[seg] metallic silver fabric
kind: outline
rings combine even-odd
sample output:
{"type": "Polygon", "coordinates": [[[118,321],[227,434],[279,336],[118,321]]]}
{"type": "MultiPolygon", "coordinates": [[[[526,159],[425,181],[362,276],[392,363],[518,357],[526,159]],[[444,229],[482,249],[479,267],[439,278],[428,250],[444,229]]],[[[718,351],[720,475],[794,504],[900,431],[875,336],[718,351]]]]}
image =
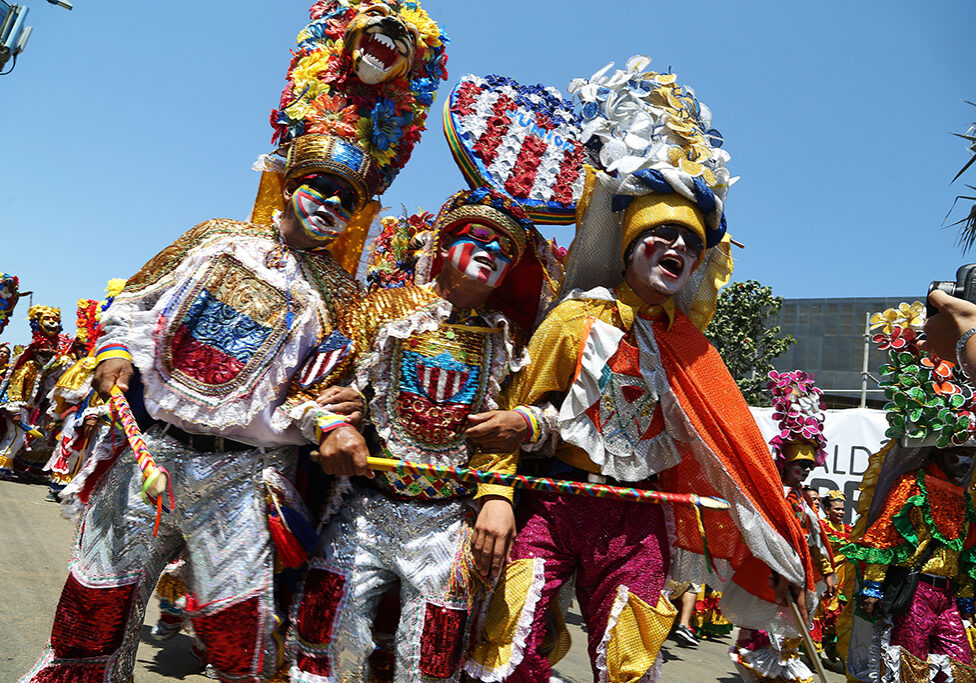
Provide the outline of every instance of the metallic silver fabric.
{"type": "MultiPolygon", "coordinates": [[[[400,602],[401,614],[395,638],[395,683],[409,683],[434,680],[457,681],[462,667],[451,678],[435,679],[424,676],[420,669],[420,651],[427,604],[467,611],[466,598],[448,595],[447,589],[452,566],[463,538],[464,525],[469,524],[466,513],[472,503],[466,499],[435,503],[395,500],[369,488],[354,487],[322,536],[319,553],[310,562],[310,567],[328,570],[345,577],[344,595],[339,603],[327,652],[333,666],[332,677],[312,676],[291,666],[291,683],[365,682],[370,680],[367,659],[374,649],[372,628],[380,598],[398,578],[401,582],[400,602]]],[[[292,648],[301,646],[293,641],[292,648]]]]}
{"type": "MultiPolygon", "coordinates": [[[[102,479],[90,505],[84,510],[70,567],[77,580],[92,588],[139,584],[138,602],[126,628],[126,635],[112,674],[112,681],[127,682],[131,676],[146,605],[164,568],[184,550],[191,568],[191,588],[204,615],[256,595],[261,596],[263,621],[268,635],[264,639],[270,646],[274,619],[272,587],[273,558],[261,481],[264,466],[290,466],[290,447],[262,454],[258,450],[220,454],[203,454],[192,451],[154,429],[144,439],[157,464],[169,472],[176,504],[172,511],[163,513],[157,537],[152,537],[156,510],[141,500],[141,473],[130,450],[126,449],[102,479]]],[[[126,439],[119,430],[111,438],[126,439]]],[[[273,664],[274,655],[264,659],[273,664]]]]}

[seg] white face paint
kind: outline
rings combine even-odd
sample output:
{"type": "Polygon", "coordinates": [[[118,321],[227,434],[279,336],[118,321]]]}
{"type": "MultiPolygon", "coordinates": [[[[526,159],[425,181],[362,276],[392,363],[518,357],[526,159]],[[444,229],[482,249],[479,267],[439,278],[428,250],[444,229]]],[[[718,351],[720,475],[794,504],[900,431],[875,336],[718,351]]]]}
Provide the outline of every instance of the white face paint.
{"type": "Polygon", "coordinates": [[[296,215],[306,237],[322,244],[328,244],[345,230],[351,217],[350,213],[343,207],[339,196],[303,182],[295,191],[291,200],[296,215]]]}
{"type": "Polygon", "coordinates": [[[484,285],[493,288],[498,286],[509,269],[512,262],[501,254],[499,242],[496,238],[487,244],[467,237],[461,237],[451,244],[448,250],[448,259],[455,269],[463,275],[484,285]]]}
{"type": "Polygon", "coordinates": [[[627,267],[628,274],[645,284],[654,292],[662,296],[669,297],[675,295],[688,281],[693,271],[698,255],[689,249],[683,238],[685,229],[681,229],[681,237],[671,244],[647,232],[639,238],[633,250],[631,260],[627,267]]]}

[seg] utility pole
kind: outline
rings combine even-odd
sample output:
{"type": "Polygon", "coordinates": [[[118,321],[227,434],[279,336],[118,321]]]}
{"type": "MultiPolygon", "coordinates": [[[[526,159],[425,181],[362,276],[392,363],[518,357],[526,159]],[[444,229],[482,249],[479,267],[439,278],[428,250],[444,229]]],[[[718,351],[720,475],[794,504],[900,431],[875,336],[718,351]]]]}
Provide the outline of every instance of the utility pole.
{"type": "MultiPolygon", "coordinates": [[[[16,64],[17,57],[24,49],[34,27],[25,24],[29,8],[22,5],[12,4],[4,0],[0,0],[0,75],[10,74],[16,64]],[[8,70],[4,71],[9,60],[13,60],[8,70]]],[[[70,10],[74,7],[69,0],[47,0],[48,3],[70,10]]]]}

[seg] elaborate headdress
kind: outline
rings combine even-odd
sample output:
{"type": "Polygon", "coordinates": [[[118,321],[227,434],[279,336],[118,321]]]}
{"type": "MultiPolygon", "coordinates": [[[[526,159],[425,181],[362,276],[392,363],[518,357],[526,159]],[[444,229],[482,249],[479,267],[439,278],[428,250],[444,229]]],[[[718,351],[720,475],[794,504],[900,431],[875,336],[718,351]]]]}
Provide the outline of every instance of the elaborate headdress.
{"type": "Polygon", "coordinates": [[[422,210],[408,216],[405,209],[400,216],[387,216],[381,219],[381,231],[369,245],[369,256],[366,266],[366,280],[368,291],[401,287],[414,282],[417,265],[424,247],[433,236],[434,215],[422,210]]]}
{"type": "Polygon", "coordinates": [[[822,465],[826,458],[826,441],[822,433],[825,407],[821,400],[822,392],[814,383],[814,375],[801,371],[779,373],[771,370],[767,387],[772,394],[773,419],[778,421],[780,432],[770,440],[777,465],[781,467],[786,463],[801,460],[811,461],[817,466],[822,465]]]}
{"type": "Polygon", "coordinates": [[[822,503],[826,505],[832,502],[837,501],[846,502],[846,497],[842,491],[838,490],[828,490],[821,498],[822,503]]]}
{"type": "Polygon", "coordinates": [[[512,263],[511,269],[488,299],[488,304],[504,313],[525,331],[532,330],[554,300],[558,291],[562,268],[552,253],[550,245],[538,231],[520,204],[504,194],[485,187],[456,192],[443,206],[433,224],[434,232],[424,247],[424,252],[417,266],[416,282],[420,284],[431,281],[440,273],[443,263],[441,249],[443,238],[461,225],[471,222],[487,224],[506,233],[520,247],[520,258],[512,263]]]}
{"type": "Polygon", "coordinates": [[[29,307],[28,316],[30,327],[32,334],[32,346],[39,347],[51,347],[57,349],[57,341],[62,331],[61,322],[61,315],[60,308],[38,305],[29,307]],[[41,320],[47,316],[52,316],[56,318],[58,324],[53,343],[50,334],[42,327],[41,320]]]}
{"type": "Polygon", "coordinates": [[[17,277],[12,275],[0,272],[0,332],[2,332],[8,323],[11,317],[15,306],[19,298],[19,281],[17,277]]]}
{"type": "Polygon", "coordinates": [[[468,74],[452,91],[444,108],[444,130],[453,156],[471,188],[486,186],[509,195],[518,201],[536,224],[568,224],[574,221],[576,205],[584,186],[583,166],[585,151],[580,139],[581,127],[571,101],[565,100],[557,89],[540,85],[523,86],[511,78],[495,75],[483,78],[468,74]]]}
{"type": "Polygon", "coordinates": [[[612,62],[588,79],[574,79],[568,87],[580,106],[582,122],[582,141],[589,153],[586,186],[577,209],[577,236],[567,265],[566,290],[614,286],[620,282],[626,247],[640,232],[656,223],[679,222],[699,234],[707,248],[702,264],[675,299],[677,306],[688,314],[701,330],[713,316],[718,289],[730,279],[732,266],[728,250],[724,209],[728,189],[733,182],[725,165],[730,155],[720,148],[724,139],[711,125],[711,113],[688,86],[678,86],[675,75],[647,71],[651,58],[636,55],[627,61],[626,68],[608,75],[612,62]]]}
{"type": "Polygon", "coordinates": [[[888,362],[879,368],[883,379],[879,384],[883,389],[888,402],[884,407],[889,425],[886,437],[903,440],[905,446],[935,446],[941,448],[964,444],[971,445],[976,438],[976,398],[974,388],[966,377],[957,370],[954,363],[924,352],[919,348],[925,317],[925,307],[919,301],[875,314],[870,320],[876,332],[872,339],[880,350],[888,352],[888,362]]]}
{"type": "Polygon", "coordinates": [[[369,226],[379,205],[370,198],[382,194],[407,162],[422,132],[440,80],[446,79],[446,36],[416,1],[402,0],[320,0],[310,8],[312,22],[300,32],[278,109],[272,111],[273,142],[279,145],[277,152],[286,159],[283,169],[265,157],[256,168],[265,172],[252,216],[253,222],[268,223],[273,210],[281,208],[282,180],[319,172],[335,175],[349,182],[357,196],[356,214],[346,229],[329,249],[347,271],[355,273],[369,226]]]}
{"type": "Polygon", "coordinates": [[[98,336],[98,321],[100,310],[100,302],[92,299],[79,299],[77,303],[76,322],[76,342],[82,346],[83,354],[87,356],[93,348],[98,336]]]}

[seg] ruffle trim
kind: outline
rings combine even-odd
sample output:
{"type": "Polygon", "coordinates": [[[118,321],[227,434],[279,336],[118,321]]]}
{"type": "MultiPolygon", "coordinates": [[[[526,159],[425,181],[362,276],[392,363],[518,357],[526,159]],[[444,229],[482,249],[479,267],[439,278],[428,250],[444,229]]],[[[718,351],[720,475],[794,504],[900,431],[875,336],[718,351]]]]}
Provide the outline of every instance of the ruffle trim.
{"type": "MultiPolygon", "coordinates": [[[[378,434],[395,456],[427,463],[456,465],[466,463],[469,456],[467,445],[462,445],[452,451],[434,453],[396,440],[385,404],[390,392],[392,345],[396,340],[404,340],[416,333],[432,332],[438,329],[453,311],[452,303],[439,298],[434,302],[415,311],[410,315],[382,326],[368,353],[357,367],[354,385],[361,391],[369,384],[375,393],[370,405],[371,418],[378,434]]],[[[503,342],[494,346],[495,353],[492,359],[483,405],[474,407],[481,411],[497,410],[497,398],[501,391],[501,381],[529,364],[530,359],[526,349],[517,355],[508,319],[500,312],[491,312],[484,315],[489,326],[501,328],[501,332],[496,334],[503,342]]]]}
{"type": "Polygon", "coordinates": [[[604,634],[597,646],[596,651],[597,656],[595,663],[595,667],[598,671],[600,683],[607,683],[608,678],[607,661],[607,649],[612,630],[616,625],[622,612],[628,601],[630,593],[629,588],[625,585],[620,585],[617,590],[617,594],[609,614],[604,634]]]}
{"type": "MultiPolygon", "coordinates": [[[[485,683],[493,683],[502,681],[511,675],[523,659],[527,640],[531,633],[537,604],[540,599],[545,582],[545,562],[543,558],[537,556],[533,561],[533,576],[513,635],[511,652],[509,661],[505,666],[495,669],[485,666],[471,659],[467,660],[464,669],[467,674],[485,683]]],[[[481,616],[478,623],[484,624],[485,615],[493,600],[489,598],[484,601],[481,616]]]]}
{"type": "Polygon", "coordinates": [[[344,498],[353,488],[350,478],[347,476],[340,476],[335,479],[333,484],[327,501],[324,506],[319,524],[316,532],[321,536],[326,526],[331,519],[340,509],[343,503],[344,498]]]}
{"type": "MultiPolygon", "coordinates": [[[[316,312],[325,305],[317,291],[305,279],[300,265],[292,255],[288,262],[295,272],[291,287],[291,297],[307,302],[301,318],[297,319],[272,360],[258,377],[251,382],[247,394],[220,397],[218,407],[214,406],[215,398],[202,396],[188,387],[163,377],[160,372],[161,332],[167,321],[163,315],[171,305],[177,305],[185,287],[172,287],[146,311],[134,306],[138,301],[153,298],[159,293],[152,287],[124,298],[117,298],[111,309],[115,317],[127,318],[127,332],[122,340],[130,351],[134,365],[139,368],[145,388],[144,394],[147,410],[156,418],[171,415],[187,423],[217,429],[247,425],[269,404],[275,401],[280,388],[287,385],[303,354],[296,339],[307,326],[314,339],[310,325],[317,331],[316,312]]],[[[262,263],[266,253],[277,246],[276,242],[256,236],[244,240],[227,238],[227,244],[216,244],[211,240],[190,251],[190,255],[170,277],[171,281],[187,283],[201,278],[201,268],[218,256],[225,253],[238,258],[258,277],[269,271],[262,263]]]]}
{"type": "Polygon", "coordinates": [[[124,434],[120,430],[112,437],[112,425],[102,425],[93,436],[93,444],[89,454],[82,467],[65,489],[59,495],[61,500],[60,509],[62,517],[69,519],[77,519],[84,510],[85,504],[79,499],[79,494],[87,488],[88,480],[102,462],[116,459],[128,449],[128,443],[124,434]]]}
{"type": "MultiPolygon", "coordinates": [[[[735,663],[742,666],[761,679],[782,680],[797,683],[811,683],[814,679],[814,674],[807,666],[798,653],[784,657],[784,653],[774,646],[751,650],[733,645],[730,649],[730,659],[735,663]]],[[[769,634],[772,642],[783,641],[782,637],[775,634],[769,634]]]]}

